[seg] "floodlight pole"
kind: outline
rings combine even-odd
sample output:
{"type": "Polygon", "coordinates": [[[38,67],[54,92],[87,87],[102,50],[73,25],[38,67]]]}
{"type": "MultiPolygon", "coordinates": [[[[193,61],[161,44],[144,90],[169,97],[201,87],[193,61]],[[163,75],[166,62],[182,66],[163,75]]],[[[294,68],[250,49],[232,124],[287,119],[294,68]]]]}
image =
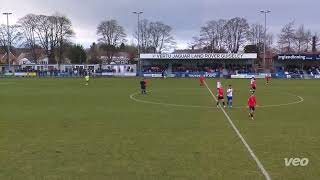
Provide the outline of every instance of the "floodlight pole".
{"type": "Polygon", "coordinates": [[[138,57],[139,69],[141,72],[142,68],[142,64],[140,58],[140,15],[144,13],[142,12],[133,12],[133,14],[137,15],[137,19],[138,33],[138,57]]]}
{"type": "Polygon", "coordinates": [[[4,14],[7,18],[7,59],[9,67],[9,71],[11,69],[10,60],[10,34],[9,19],[9,15],[12,15],[12,13],[10,13],[6,12],[8,13],[3,13],[3,16],[4,14]]]}
{"type": "Polygon", "coordinates": [[[263,66],[265,72],[266,69],[266,50],[267,34],[267,14],[271,12],[270,10],[261,10],[260,12],[264,14],[264,22],[265,20],[264,25],[264,49],[263,62],[263,66]]]}

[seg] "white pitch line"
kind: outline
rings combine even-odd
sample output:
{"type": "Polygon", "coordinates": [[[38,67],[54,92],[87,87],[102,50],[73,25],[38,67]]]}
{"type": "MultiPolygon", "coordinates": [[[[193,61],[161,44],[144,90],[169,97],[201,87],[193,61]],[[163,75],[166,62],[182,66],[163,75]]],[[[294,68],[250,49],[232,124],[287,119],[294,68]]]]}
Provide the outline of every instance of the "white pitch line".
{"type": "Polygon", "coordinates": [[[0,82],[0,85],[5,85],[18,84],[16,82],[0,82]]]}
{"type": "MultiPolygon", "coordinates": [[[[179,107],[197,108],[217,109],[218,109],[217,107],[209,106],[203,106],[197,105],[199,106],[193,105],[176,104],[170,103],[156,102],[143,100],[137,99],[135,96],[141,92],[137,92],[132,94],[128,97],[134,101],[142,103],[158,105],[168,106],[179,107]]],[[[299,101],[292,102],[288,103],[281,104],[269,105],[265,105],[257,106],[257,108],[267,108],[276,107],[287,106],[302,103],[304,100],[305,99],[300,96],[299,96],[289,93],[289,94],[298,98],[299,98],[299,101]]],[[[234,106],[233,109],[239,109],[244,108],[247,106],[234,106]]],[[[150,92],[152,91],[147,91],[150,92]]]]}
{"type": "MultiPolygon", "coordinates": [[[[261,171],[263,175],[264,175],[266,180],[271,180],[271,178],[269,174],[264,167],[249,145],[241,134],[240,132],[233,122],[230,117],[225,110],[220,104],[219,106],[220,108],[226,117],[228,121],[238,136],[241,140],[244,145],[247,149],[251,156],[254,160],[261,171]]],[[[207,88],[212,96],[216,102],[218,101],[217,99],[211,90],[208,86],[206,82],[204,82],[207,88]]]]}
{"type": "MultiPolygon", "coordinates": [[[[135,95],[139,94],[141,92],[138,92],[130,95],[130,99],[131,99],[137,102],[150,104],[161,105],[168,106],[179,107],[183,107],[198,108],[203,108],[214,109],[214,107],[208,106],[202,106],[190,105],[176,104],[166,103],[158,102],[154,102],[142,100],[135,98],[135,95]]],[[[152,91],[147,91],[150,92],[152,91]]]]}
{"type": "Polygon", "coordinates": [[[289,93],[287,94],[289,94],[298,98],[299,98],[299,101],[297,101],[289,103],[274,105],[267,105],[257,106],[257,108],[261,108],[274,107],[278,107],[292,105],[302,103],[304,100],[304,98],[300,96],[289,93]]]}

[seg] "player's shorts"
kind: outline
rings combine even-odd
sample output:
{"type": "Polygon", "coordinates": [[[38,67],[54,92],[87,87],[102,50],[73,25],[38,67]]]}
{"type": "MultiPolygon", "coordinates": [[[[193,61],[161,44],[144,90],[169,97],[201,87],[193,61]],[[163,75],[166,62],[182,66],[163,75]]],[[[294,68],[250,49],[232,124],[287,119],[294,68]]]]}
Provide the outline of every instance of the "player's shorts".
{"type": "Polygon", "coordinates": [[[232,101],[233,99],[233,97],[231,96],[227,96],[228,101],[232,101]]]}
{"type": "Polygon", "coordinates": [[[249,106],[249,110],[255,111],[255,106],[249,106]]]}
{"type": "Polygon", "coordinates": [[[144,90],[147,88],[145,86],[141,86],[141,89],[144,90]]]}
{"type": "Polygon", "coordinates": [[[223,100],[225,98],[222,96],[218,96],[218,100],[223,100]]]}
{"type": "Polygon", "coordinates": [[[252,86],[252,89],[255,90],[256,90],[256,86],[252,86]]]}

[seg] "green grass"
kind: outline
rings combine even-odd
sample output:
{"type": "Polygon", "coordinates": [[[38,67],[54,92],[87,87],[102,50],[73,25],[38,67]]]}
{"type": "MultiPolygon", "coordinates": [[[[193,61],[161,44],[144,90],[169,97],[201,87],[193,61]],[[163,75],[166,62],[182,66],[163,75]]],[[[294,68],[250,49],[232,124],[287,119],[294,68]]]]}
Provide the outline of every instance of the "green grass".
{"type": "MultiPolygon", "coordinates": [[[[139,90],[139,79],[92,79],[89,86],[84,86],[84,79],[0,79],[0,180],[100,180],[104,179],[121,180],[184,180],[188,179],[193,180],[219,179],[224,180],[262,180],[264,177],[221,111],[215,107],[213,99],[205,87],[199,87],[197,79],[151,79],[149,86],[150,92],[147,96],[135,95],[136,99],[160,104],[150,104],[133,101],[129,96],[139,90]],[[177,104],[183,106],[171,106],[166,104],[177,104]],[[205,106],[203,107],[187,107],[189,106],[205,106]]],[[[262,80],[258,81],[257,99],[259,106],[284,104],[300,100],[289,93],[304,97],[304,102],[287,106],[258,108],[255,121],[249,120],[245,106],[249,95],[248,80],[222,80],[223,85],[233,84],[235,91],[234,105],[238,107],[227,111],[231,118],[271,176],[275,180],[320,180],[320,81],[273,80],[271,85],[266,86],[262,80]],[[310,162],[307,167],[285,167],[284,158],[303,157],[309,158],[310,162]]],[[[215,87],[215,80],[210,78],[207,82],[213,91],[215,87]]]]}

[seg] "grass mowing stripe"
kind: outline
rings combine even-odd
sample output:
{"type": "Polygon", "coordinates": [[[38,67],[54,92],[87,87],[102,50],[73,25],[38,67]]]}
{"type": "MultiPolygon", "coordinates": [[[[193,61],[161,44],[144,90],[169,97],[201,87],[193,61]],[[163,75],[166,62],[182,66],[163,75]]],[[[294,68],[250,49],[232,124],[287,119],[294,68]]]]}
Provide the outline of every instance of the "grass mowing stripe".
{"type": "MultiPolygon", "coordinates": [[[[134,93],[129,96],[131,100],[135,101],[136,102],[144,103],[148,104],[161,105],[165,106],[182,107],[199,108],[216,109],[217,109],[217,108],[209,106],[201,106],[191,105],[175,104],[169,103],[155,102],[142,100],[135,98],[136,95],[140,93],[141,92],[138,92],[134,93]]],[[[147,91],[150,92],[152,91],[147,91]]]]}
{"type": "MultiPolygon", "coordinates": [[[[255,161],[257,165],[263,174],[265,176],[266,180],[271,180],[271,178],[269,174],[264,167],[249,145],[241,134],[240,132],[231,119],[223,107],[219,104],[219,106],[222,111],[230,124],[247,149],[251,156],[255,161]]],[[[206,82],[205,83],[204,81],[205,85],[213,98],[217,103],[218,101],[217,99],[211,90],[208,86],[206,82]]]]}

